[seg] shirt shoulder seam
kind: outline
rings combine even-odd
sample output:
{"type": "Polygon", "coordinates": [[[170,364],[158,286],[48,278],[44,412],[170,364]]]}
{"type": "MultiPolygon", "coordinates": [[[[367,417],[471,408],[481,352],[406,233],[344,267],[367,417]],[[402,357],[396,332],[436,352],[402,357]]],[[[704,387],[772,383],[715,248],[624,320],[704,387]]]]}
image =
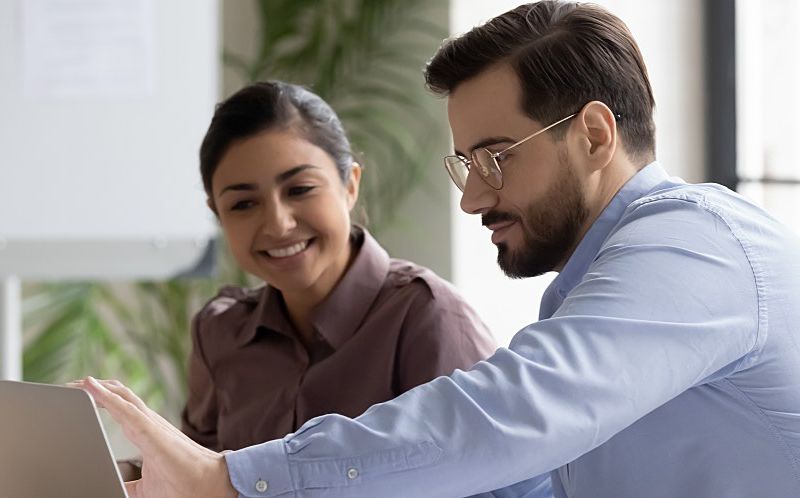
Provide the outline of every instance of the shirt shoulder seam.
{"type": "MultiPolygon", "coordinates": [[[[752,245],[736,223],[725,216],[724,212],[713,203],[709,201],[706,194],[689,195],[685,193],[664,192],[656,195],[646,196],[635,201],[629,206],[628,210],[632,211],[646,204],[663,200],[672,200],[693,203],[721,221],[728,229],[739,245],[748,263],[754,282],[757,298],[757,329],[754,343],[748,352],[742,356],[737,363],[736,371],[746,359],[759,352],[766,340],[766,335],[768,328],[767,294],[763,274],[763,269],[754,256],[752,245]]],[[[623,224],[625,218],[624,214],[617,227],[623,224]]]]}

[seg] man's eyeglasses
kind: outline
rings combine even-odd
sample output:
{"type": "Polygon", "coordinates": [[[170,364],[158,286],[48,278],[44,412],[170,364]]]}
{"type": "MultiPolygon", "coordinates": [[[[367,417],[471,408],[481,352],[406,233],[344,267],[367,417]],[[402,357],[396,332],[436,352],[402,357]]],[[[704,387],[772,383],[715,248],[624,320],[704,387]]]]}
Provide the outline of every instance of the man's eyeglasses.
{"type": "Polygon", "coordinates": [[[446,170],[457,187],[463,192],[471,165],[476,165],[481,178],[490,186],[497,190],[503,188],[503,181],[502,172],[498,163],[508,151],[568,120],[578,114],[574,113],[526,137],[498,152],[493,152],[484,147],[472,151],[470,159],[457,155],[449,155],[444,157],[444,163],[446,170]]]}

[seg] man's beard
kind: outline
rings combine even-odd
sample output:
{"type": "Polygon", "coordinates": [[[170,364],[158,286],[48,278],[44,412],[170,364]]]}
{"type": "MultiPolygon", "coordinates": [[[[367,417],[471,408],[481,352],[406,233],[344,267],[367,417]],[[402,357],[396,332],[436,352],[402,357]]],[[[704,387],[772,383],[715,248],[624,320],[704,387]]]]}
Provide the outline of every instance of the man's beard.
{"type": "Polygon", "coordinates": [[[483,224],[489,224],[504,221],[516,221],[521,228],[523,235],[523,246],[513,251],[505,242],[498,243],[498,265],[509,278],[526,278],[540,275],[553,270],[567,259],[568,254],[576,245],[579,232],[588,215],[588,211],[578,180],[565,157],[559,154],[561,171],[557,181],[542,199],[529,204],[523,219],[516,215],[500,212],[490,212],[483,216],[483,224]]]}

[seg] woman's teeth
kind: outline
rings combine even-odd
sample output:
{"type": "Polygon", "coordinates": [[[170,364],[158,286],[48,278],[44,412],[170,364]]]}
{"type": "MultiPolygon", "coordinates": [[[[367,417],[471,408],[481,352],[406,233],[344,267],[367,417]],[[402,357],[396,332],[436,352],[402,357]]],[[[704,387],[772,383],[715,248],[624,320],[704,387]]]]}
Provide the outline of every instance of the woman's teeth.
{"type": "Polygon", "coordinates": [[[288,247],[268,250],[266,251],[269,256],[275,258],[284,258],[292,256],[297,254],[301,252],[307,248],[309,241],[307,240],[293,245],[288,247]]]}

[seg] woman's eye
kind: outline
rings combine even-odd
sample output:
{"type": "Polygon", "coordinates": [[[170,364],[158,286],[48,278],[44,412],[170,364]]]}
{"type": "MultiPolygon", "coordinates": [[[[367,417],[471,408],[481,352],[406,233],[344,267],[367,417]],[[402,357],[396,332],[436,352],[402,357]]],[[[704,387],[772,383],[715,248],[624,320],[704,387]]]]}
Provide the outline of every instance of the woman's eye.
{"type": "Polygon", "coordinates": [[[288,196],[300,196],[305,194],[309,192],[316,187],[310,186],[298,186],[296,187],[292,187],[288,189],[288,196]]]}
{"type": "Polygon", "coordinates": [[[508,153],[502,153],[495,156],[495,158],[498,162],[502,162],[507,159],[511,155],[508,153]]]}
{"type": "Polygon", "coordinates": [[[232,205],[230,209],[233,211],[238,211],[245,210],[255,205],[255,202],[250,200],[241,200],[232,205]]]}

